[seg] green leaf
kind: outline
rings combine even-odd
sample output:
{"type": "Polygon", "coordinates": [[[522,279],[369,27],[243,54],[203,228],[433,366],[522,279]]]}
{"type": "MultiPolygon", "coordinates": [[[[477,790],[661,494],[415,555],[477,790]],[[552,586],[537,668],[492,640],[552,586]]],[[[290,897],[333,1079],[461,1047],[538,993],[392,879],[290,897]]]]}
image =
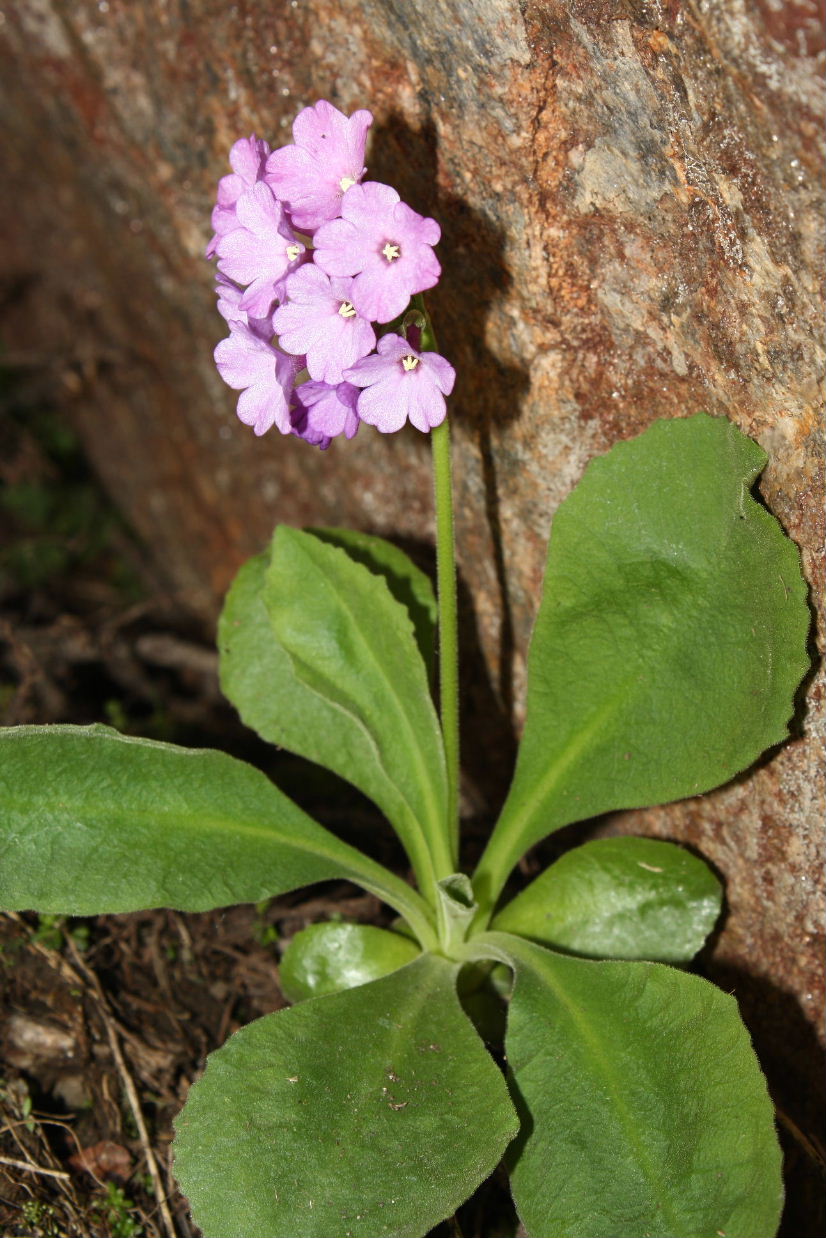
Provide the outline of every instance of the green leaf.
{"type": "Polygon", "coordinates": [[[428,672],[433,668],[438,608],[433,585],[429,577],[414,564],[406,553],[392,543],[380,537],[351,529],[322,527],[306,530],[324,542],[341,547],[353,560],[362,564],[374,574],[383,577],[393,598],[406,608],[413,625],[415,637],[428,672]]]}
{"type": "Polygon", "coordinates": [[[245,901],[254,902],[314,882],[344,876],[373,891],[417,925],[424,921],[424,903],[406,884],[316,823],[281,793],[261,772],[230,756],[210,750],[196,750],[125,736],[104,726],[55,726],[0,729],[0,904],[7,909],[35,909],[48,913],[87,915],[167,906],[186,911],[198,911],[245,901]]]}
{"type": "Polygon", "coordinates": [[[786,737],[796,689],[808,665],[806,642],[810,620],[798,551],[774,519],[748,492],[767,460],[764,451],[727,421],[703,415],[655,423],[637,439],[617,444],[606,456],[595,460],[554,517],[544,589],[529,656],[527,719],[511,791],[476,877],[480,901],[491,905],[514,863],[534,843],[563,825],[612,810],[646,806],[698,794],[725,782],[786,737]]]}
{"type": "Polygon", "coordinates": [[[419,858],[420,878],[429,874],[429,861],[424,853],[424,842],[407,801],[389,775],[376,748],[358,721],[303,682],[295,672],[292,660],[277,638],[264,601],[269,555],[265,553],[244,563],[228,593],[219,623],[218,636],[221,688],[235,706],[244,722],[266,740],[333,770],[369,796],[381,808],[419,858]]]}
{"type": "Polygon", "coordinates": [[[516,980],[509,1012],[506,1048],[512,1089],[523,1127],[508,1156],[516,1205],[528,1233],[537,1238],[709,1238],[770,1238],[776,1232],[782,1201],[781,1158],[765,1083],[733,998],[698,977],[655,963],[582,960],[558,955],[509,934],[487,934],[473,945],[515,966],[516,980]]]}
{"type": "Polygon", "coordinates": [[[279,983],[284,996],[292,1003],[349,989],[383,977],[411,962],[420,952],[418,947],[407,937],[369,925],[344,922],[326,922],[312,925],[294,935],[282,957],[279,968],[279,983]]]}
{"type": "Polygon", "coordinates": [[[306,533],[282,525],[275,532],[271,562],[264,583],[264,600],[276,639],[290,659],[293,677],[304,690],[300,700],[302,708],[313,693],[315,731],[313,759],[344,775],[382,807],[404,843],[424,890],[429,890],[434,878],[454,871],[446,827],[446,775],[442,738],[424,667],[407,610],[392,597],[385,580],[350,558],[345,551],[306,533]]]}
{"type": "Polygon", "coordinates": [[[266,1016],[238,1032],[209,1059],[204,1077],[193,1086],[177,1127],[175,1169],[198,1224],[209,1238],[333,1238],[420,1237],[456,1209],[495,1167],[518,1126],[503,1078],[460,1009],[455,992],[456,966],[434,955],[424,955],[410,965],[378,981],[266,1016]]]}
{"type": "Polygon", "coordinates": [[[593,841],[565,853],[496,916],[491,928],[518,934],[571,953],[598,958],[641,959],[675,963],[689,962],[701,948],[721,912],[722,886],[707,864],[676,844],[646,838],[620,837],[593,841]]]}
{"type": "MultiPolygon", "coordinates": [[[[393,766],[359,718],[304,681],[278,637],[265,603],[269,556],[262,555],[248,561],[239,572],[229,592],[219,624],[221,687],[246,723],[266,739],[329,768],[358,787],[382,809],[405,843],[422,882],[430,881],[430,863],[414,806],[422,800],[422,788],[414,789],[410,801],[403,786],[397,785],[393,766]]],[[[431,731],[434,712],[426,694],[424,667],[420,668],[404,611],[389,597],[379,578],[370,576],[365,569],[353,564],[361,579],[392,608],[399,627],[404,629],[401,642],[412,677],[419,681],[413,695],[418,697],[427,731],[431,731]]],[[[437,733],[435,744],[435,782],[441,787],[444,778],[441,739],[437,733]]],[[[388,555],[398,582],[403,577],[402,568],[388,555]]],[[[409,762],[403,769],[403,782],[411,782],[409,762]]],[[[396,765],[404,758],[395,744],[396,765]]],[[[322,551],[335,551],[320,544],[322,551]]]]}

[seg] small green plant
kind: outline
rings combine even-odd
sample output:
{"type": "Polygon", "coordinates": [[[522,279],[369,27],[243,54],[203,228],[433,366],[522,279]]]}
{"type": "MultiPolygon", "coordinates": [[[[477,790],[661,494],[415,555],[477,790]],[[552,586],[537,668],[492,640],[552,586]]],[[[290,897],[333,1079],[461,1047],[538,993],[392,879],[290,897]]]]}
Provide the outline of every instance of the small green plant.
{"type": "Polygon", "coordinates": [[[49,949],[57,951],[61,950],[64,944],[64,933],[65,917],[58,915],[40,915],[36,926],[32,929],[31,936],[32,941],[49,949]]]}
{"type": "Polygon", "coordinates": [[[54,1206],[35,1200],[26,1200],[22,1206],[22,1217],[27,1226],[31,1226],[34,1232],[31,1238],[65,1238],[65,1234],[61,1226],[54,1206]]]}
{"type": "Polygon", "coordinates": [[[88,948],[90,932],[88,925],[80,923],[67,928],[67,917],[60,915],[38,915],[38,922],[31,932],[31,941],[55,951],[63,950],[67,934],[71,939],[82,953],[88,948]]]}
{"type": "Polygon", "coordinates": [[[509,795],[476,868],[463,872],[460,853],[457,623],[449,437],[443,408],[453,369],[429,349],[433,331],[418,292],[436,282],[438,225],[414,214],[389,187],[357,183],[369,112],[349,118],[320,103],[298,118],[288,157],[253,138],[238,144],[216,216],[217,253],[226,260],[222,295],[231,333],[215,354],[229,383],[243,388],[238,414],[260,433],[273,424],[322,445],[360,420],[397,430],[406,416],[433,435],[438,593],[403,552],[382,539],[339,529],[277,529],[269,549],[242,567],[227,597],[219,628],[222,689],[258,735],[347,779],[376,803],[406,849],[416,888],[312,820],[256,769],[226,755],[123,736],[105,727],[23,727],[0,734],[0,902],[58,917],[168,906],[189,912],[264,900],[314,882],[346,877],[376,895],[398,914],[392,930],[332,921],[297,934],[282,957],[283,988],[296,1004],[242,1028],[210,1057],[177,1122],[175,1171],[207,1238],[418,1238],[457,1209],[504,1159],[520,1221],[532,1238],[770,1238],[782,1204],[779,1150],[767,1088],[733,998],[685,970],[716,923],[723,894],[704,861],[665,841],[608,838],[571,849],[511,900],[505,886],[520,857],[549,834],[596,815],[699,795],[731,779],[784,739],[806,661],[809,614],[797,550],[751,492],[767,456],[726,420],[702,415],[658,423],[595,460],[556,513],[528,664],[527,715],[509,795]],[[328,343],[343,354],[354,322],[365,352],[376,342],[367,317],[390,326],[372,354],[332,371],[328,343]],[[274,328],[329,376],[295,388],[298,361],[269,341],[274,328]],[[301,228],[301,240],[261,174],[265,166],[301,228]],[[439,647],[439,711],[431,695],[434,648],[439,647]],[[303,335],[297,307],[312,303],[313,330],[303,335]],[[321,189],[301,198],[317,155],[321,189]],[[316,266],[299,260],[314,229],[316,266]],[[352,279],[361,233],[365,268],[352,279]],[[319,203],[342,216],[318,223],[319,203]],[[342,124],[357,128],[339,150],[342,124]]]}
{"type": "Polygon", "coordinates": [[[104,1199],[95,1200],[93,1204],[94,1209],[106,1224],[111,1238],[144,1238],[145,1230],[132,1214],[135,1206],[132,1200],[127,1197],[121,1187],[110,1181],[106,1185],[106,1195],[104,1199]]]}

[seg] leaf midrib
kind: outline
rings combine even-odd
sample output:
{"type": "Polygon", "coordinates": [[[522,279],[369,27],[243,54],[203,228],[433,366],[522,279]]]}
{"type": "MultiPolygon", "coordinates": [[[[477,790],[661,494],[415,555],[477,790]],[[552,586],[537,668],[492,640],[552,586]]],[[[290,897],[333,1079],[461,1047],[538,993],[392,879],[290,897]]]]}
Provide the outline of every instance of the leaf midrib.
{"type": "MultiPolygon", "coordinates": [[[[506,806],[494,833],[494,838],[502,829],[502,834],[512,836],[508,850],[523,854],[524,850],[540,837],[582,818],[562,812],[559,819],[548,830],[543,826],[541,834],[532,840],[529,825],[542,811],[547,799],[551,797],[612,716],[622,710],[628,711],[629,705],[639,693],[638,686],[646,678],[638,667],[635,672],[624,677],[619,683],[614,693],[592,712],[588,722],[577,730],[574,736],[533,784],[533,790],[517,809],[514,817],[508,822],[506,806]]],[[[594,811],[605,812],[635,805],[619,803],[608,803],[594,811]]],[[[529,699],[526,731],[530,721],[530,703],[529,699]]],[[[682,642],[675,638],[675,645],[682,642]]],[[[519,855],[514,855],[514,864],[519,855]]],[[[536,761],[532,753],[532,764],[536,761]]]]}
{"type": "MultiPolygon", "coordinates": [[[[382,796],[388,795],[394,806],[394,812],[400,812],[405,829],[409,823],[418,824],[416,815],[403,790],[396,785],[383,762],[380,751],[368,728],[359,716],[321,692],[298,673],[299,659],[290,652],[279,638],[271,622],[266,604],[261,596],[260,605],[263,617],[273,641],[283,653],[286,663],[284,674],[299,689],[310,694],[321,702],[323,708],[337,710],[358,729],[372,754],[383,784],[382,796]]],[[[269,714],[265,712],[262,718],[255,717],[246,709],[249,723],[266,742],[278,744],[334,771],[360,789],[382,807],[375,794],[375,789],[365,786],[366,779],[356,782],[354,774],[343,765],[333,766],[325,752],[306,741],[306,730],[300,738],[296,747],[290,734],[285,735],[277,725],[271,729],[269,722],[269,714]]],[[[256,682],[256,676],[248,668],[236,669],[233,674],[241,681],[256,682]]],[[[230,700],[235,699],[228,688],[225,693],[230,700]]]]}
{"type": "Polygon", "coordinates": [[[532,959],[529,963],[521,953],[518,961],[521,965],[534,972],[552,991],[557,1001],[565,1010],[593,1054],[606,1085],[634,1156],[670,1229],[678,1233],[680,1223],[671,1203],[671,1198],[667,1186],[656,1172],[648,1152],[637,1131],[637,1125],[629,1111],[610,1059],[606,1056],[603,1044],[585,1013],[560,984],[544,962],[532,959]]]}
{"type": "MultiPolygon", "coordinates": [[[[363,719],[355,712],[342,703],[334,700],[321,692],[298,673],[297,667],[300,660],[294,657],[286,647],[281,645],[289,661],[294,679],[301,687],[320,699],[325,706],[344,715],[359,729],[366,741],[374,757],[375,763],[387,788],[400,805],[402,814],[417,827],[421,828],[418,820],[418,816],[405,792],[391,777],[375,739],[363,719]]],[[[353,777],[352,773],[342,773],[350,781],[353,777]]],[[[328,763],[319,756],[316,763],[328,763]]]]}
{"type": "MultiPolygon", "coordinates": [[[[410,746],[415,754],[419,783],[424,789],[430,825],[438,831],[441,826],[438,806],[434,798],[429,765],[421,749],[417,734],[403,705],[402,699],[391,677],[387,675],[378,660],[370,642],[366,640],[363,631],[336,580],[327,578],[326,584],[333,590],[338,601],[347,615],[351,628],[383,682],[389,687],[397,715],[401,720],[405,731],[412,742],[410,746]]],[[[418,821],[418,814],[413,812],[406,794],[399,789],[396,782],[387,773],[377,745],[376,750],[380,766],[392,785],[398,789],[414,818],[418,821]]],[[[352,709],[340,704],[339,708],[369,732],[365,722],[352,709]]],[[[295,665],[304,662],[281,641],[282,646],[295,665]]],[[[444,771],[444,758],[441,746],[437,741],[436,750],[440,771],[444,771]]],[[[427,721],[428,729],[432,727],[435,712],[430,705],[427,721]]],[[[380,580],[365,567],[369,575],[375,580],[380,580]]],[[[425,705],[430,704],[429,695],[425,694],[425,705]]],[[[436,734],[438,739],[440,733],[437,719],[436,734]]],[[[311,687],[305,679],[301,679],[305,686],[311,687]]],[[[415,640],[411,633],[407,633],[415,645],[415,640]]],[[[345,554],[338,548],[334,548],[339,554],[345,554]]],[[[431,837],[431,831],[427,830],[427,838],[431,837]]],[[[317,695],[323,695],[313,688],[317,695]]],[[[399,604],[390,596],[395,605],[399,604]]]]}
{"type": "MultiPolygon", "coordinates": [[[[420,897],[402,882],[405,893],[401,898],[395,888],[393,874],[376,864],[377,873],[369,857],[354,849],[351,856],[349,845],[333,836],[308,839],[302,834],[292,838],[276,829],[234,819],[211,817],[199,814],[184,813],[168,808],[130,808],[127,813],[141,825],[170,819],[191,832],[198,831],[227,834],[231,839],[241,834],[260,842],[265,842],[332,863],[358,877],[361,884],[382,896],[394,907],[401,902],[409,906],[412,899],[420,897]]],[[[11,812],[17,810],[28,822],[47,816],[58,826],[61,817],[76,817],[75,824],[83,824],[82,817],[92,817],[93,824],[84,828],[93,829],[112,819],[111,805],[85,804],[81,812],[69,804],[65,794],[45,803],[42,796],[38,797],[36,814],[29,813],[29,802],[24,800],[6,801],[11,812]]],[[[7,837],[4,841],[10,846],[17,836],[7,837]]]]}

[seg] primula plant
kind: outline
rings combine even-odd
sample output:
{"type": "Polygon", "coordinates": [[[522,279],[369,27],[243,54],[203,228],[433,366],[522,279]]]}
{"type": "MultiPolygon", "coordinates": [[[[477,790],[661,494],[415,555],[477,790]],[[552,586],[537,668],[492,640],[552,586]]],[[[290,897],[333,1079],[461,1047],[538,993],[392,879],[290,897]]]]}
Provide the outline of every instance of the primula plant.
{"type": "Polygon", "coordinates": [[[455,1211],[502,1161],[524,1229],[533,1238],[771,1238],[781,1207],[780,1155],[768,1093],[734,1000],[686,969],[720,916],[721,884],[702,859],[669,842],[613,836],[572,848],[508,902],[505,887],[520,857],[555,830],[602,814],[698,795],[727,781],[784,738],[806,659],[808,613],[797,551],[751,491],[767,457],[729,422],[701,414],[659,423],[595,460],[554,517],[542,598],[530,647],[526,720],[510,792],[474,872],[460,868],[457,643],[447,396],[455,373],[437,351],[422,294],[437,283],[439,226],[405,205],[391,187],[363,180],[368,111],[346,117],[323,101],[296,117],[293,143],[274,151],[255,135],[234,145],[213,218],[220,307],[230,331],[215,353],[220,373],[240,393],[237,415],[259,435],[273,427],[323,448],[367,423],[389,433],[409,422],[431,435],[435,477],[438,591],[398,548],[376,537],[337,529],[277,528],[269,549],[243,566],[226,600],[219,631],[222,688],[261,737],[336,772],[375,802],[405,848],[415,885],[355,849],[305,814],[259,771],[224,754],[124,737],[105,727],[22,727],[1,735],[2,905],[79,916],[166,906],[193,912],[267,898],[316,882],[345,877],[378,896],[397,915],[390,928],[322,922],[295,936],[281,960],[282,988],[294,1004],[244,1027],[210,1057],[177,1122],[175,1171],[206,1238],[418,1238],[455,1211]],[[438,710],[431,691],[438,649],[438,710]]]}

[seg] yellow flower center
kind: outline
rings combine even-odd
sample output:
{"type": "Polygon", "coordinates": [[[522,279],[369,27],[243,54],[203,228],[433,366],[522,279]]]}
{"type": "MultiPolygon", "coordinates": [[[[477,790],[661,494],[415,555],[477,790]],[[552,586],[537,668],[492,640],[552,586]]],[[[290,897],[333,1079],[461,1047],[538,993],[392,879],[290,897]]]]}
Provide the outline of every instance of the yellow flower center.
{"type": "Polygon", "coordinates": [[[419,363],[419,358],[409,355],[408,355],[402,358],[402,363],[403,369],[407,372],[413,371],[419,363]]]}
{"type": "Polygon", "coordinates": [[[383,256],[390,262],[400,257],[400,250],[399,246],[391,242],[387,242],[381,251],[383,256]]]}
{"type": "Polygon", "coordinates": [[[341,178],[339,183],[341,191],[345,192],[357,182],[353,178],[346,176],[341,178]]]}
{"type": "Polygon", "coordinates": [[[356,315],[356,310],[350,301],[345,301],[341,303],[338,311],[339,315],[345,318],[350,318],[356,315]]]}
{"type": "Polygon", "coordinates": [[[301,252],[301,247],[295,244],[287,245],[286,254],[290,262],[297,260],[301,252]]]}

